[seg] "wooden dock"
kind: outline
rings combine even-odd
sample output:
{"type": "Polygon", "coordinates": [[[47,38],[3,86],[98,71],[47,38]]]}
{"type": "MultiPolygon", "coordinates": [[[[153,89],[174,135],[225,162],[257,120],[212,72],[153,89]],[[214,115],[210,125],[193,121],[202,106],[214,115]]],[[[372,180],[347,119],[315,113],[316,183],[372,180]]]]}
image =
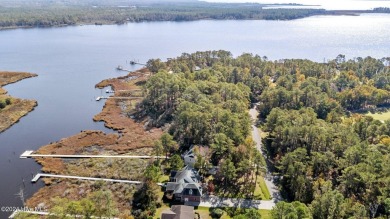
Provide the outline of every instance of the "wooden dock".
{"type": "Polygon", "coordinates": [[[137,99],[141,99],[144,97],[127,97],[113,96],[103,97],[105,96],[100,96],[96,98],[96,101],[99,101],[103,99],[119,99],[132,100],[137,99]]]}
{"type": "MultiPolygon", "coordinates": [[[[37,215],[44,216],[53,215],[48,212],[42,211],[33,211],[19,210],[15,210],[9,217],[9,219],[12,219],[16,217],[18,213],[26,213],[30,215],[37,215]]],[[[91,218],[108,219],[118,219],[120,218],[112,217],[109,218],[105,217],[101,217],[91,216],[91,218]]],[[[80,215],[67,215],[68,217],[73,218],[84,218],[84,216],[80,215]]]]}
{"type": "Polygon", "coordinates": [[[34,183],[36,182],[42,177],[60,178],[71,179],[83,180],[96,181],[102,181],[118,183],[136,184],[140,184],[143,182],[139,181],[135,181],[118,179],[99,178],[87,177],[72,176],[64,175],[59,175],[51,174],[39,173],[34,176],[34,178],[30,181],[34,183]]]}
{"type": "Polygon", "coordinates": [[[36,215],[46,216],[49,215],[49,212],[39,211],[25,211],[17,210],[13,212],[9,217],[9,219],[12,219],[16,217],[18,213],[26,213],[36,215]]]}
{"type": "Polygon", "coordinates": [[[24,159],[28,158],[39,157],[61,158],[115,158],[134,159],[164,159],[167,157],[163,156],[158,156],[138,155],[68,155],[48,154],[33,154],[34,151],[30,150],[27,150],[29,151],[25,151],[22,155],[21,153],[20,158],[24,159]]]}

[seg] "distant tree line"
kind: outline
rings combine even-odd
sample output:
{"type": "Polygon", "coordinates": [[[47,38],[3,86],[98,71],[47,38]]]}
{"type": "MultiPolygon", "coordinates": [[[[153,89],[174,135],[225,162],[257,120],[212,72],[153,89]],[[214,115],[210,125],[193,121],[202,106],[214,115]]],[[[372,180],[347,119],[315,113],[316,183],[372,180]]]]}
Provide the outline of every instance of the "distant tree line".
{"type": "Polygon", "coordinates": [[[191,3],[183,4],[174,3],[170,4],[152,4],[145,6],[114,7],[110,6],[104,6],[94,7],[89,5],[71,6],[65,6],[51,5],[43,7],[24,6],[18,7],[0,7],[0,28],[6,28],[29,27],[44,27],[83,24],[122,24],[128,22],[167,21],[189,21],[205,19],[226,20],[226,19],[235,20],[255,19],[278,20],[290,20],[315,15],[324,14],[325,10],[311,9],[262,9],[261,5],[257,4],[222,4],[200,3],[191,3]]]}

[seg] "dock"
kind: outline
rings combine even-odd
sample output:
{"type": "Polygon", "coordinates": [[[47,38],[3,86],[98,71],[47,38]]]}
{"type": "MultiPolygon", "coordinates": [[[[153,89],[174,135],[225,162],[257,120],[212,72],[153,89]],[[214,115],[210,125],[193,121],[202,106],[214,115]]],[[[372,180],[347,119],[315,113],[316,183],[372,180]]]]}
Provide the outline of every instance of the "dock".
{"type": "Polygon", "coordinates": [[[32,183],[36,183],[41,177],[62,178],[69,179],[86,180],[95,181],[102,181],[120,183],[136,184],[140,184],[143,182],[139,181],[135,181],[118,179],[99,178],[87,177],[72,176],[66,175],[57,175],[53,174],[37,173],[31,181],[32,183]]]}
{"type": "Polygon", "coordinates": [[[129,70],[122,67],[123,66],[117,65],[119,66],[115,69],[118,71],[125,71],[130,73],[133,72],[129,70]]]}
{"type": "Polygon", "coordinates": [[[137,99],[141,99],[144,97],[128,97],[112,96],[105,97],[103,96],[98,96],[96,99],[96,101],[99,101],[103,99],[125,99],[130,100],[137,99]]]}
{"type": "Polygon", "coordinates": [[[129,62],[130,65],[141,65],[146,66],[146,64],[140,63],[137,61],[133,61],[135,60],[129,62]]]}
{"type": "Polygon", "coordinates": [[[18,213],[26,213],[36,215],[46,216],[49,215],[49,212],[39,211],[27,211],[17,210],[13,212],[9,217],[9,219],[12,219],[16,217],[18,213]]]}
{"type": "Polygon", "coordinates": [[[33,154],[34,151],[30,150],[26,151],[20,155],[21,160],[22,159],[37,157],[41,157],[60,158],[68,158],[72,159],[77,158],[115,158],[134,159],[164,159],[167,157],[163,156],[158,156],[138,155],[68,155],[48,154],[33,154]]]}
{"type": "MultiPolygon", "coordinates": [[[[20,210],[15,210],[9,217],[9,219],[12,219],[16,217],[18,213],[26,213],[30,215],[36,215],[45,216],[52,215],[51,213],[44,211],[20,210]]],[[[105,217],[101,217],[91,216],[91,218],[108,219],[118,219],[120,218],[111,217],[109,218],[105,217]]],[[[68,217],[75,218],[84,218],[84,216],[80,215],[67,215],[68,217]]]]}

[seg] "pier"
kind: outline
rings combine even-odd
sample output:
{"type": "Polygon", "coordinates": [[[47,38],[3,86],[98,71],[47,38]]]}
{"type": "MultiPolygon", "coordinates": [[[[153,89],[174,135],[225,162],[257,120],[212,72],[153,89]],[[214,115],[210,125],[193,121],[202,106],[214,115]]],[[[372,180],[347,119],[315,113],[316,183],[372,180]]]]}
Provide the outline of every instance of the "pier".
{"type": "Polygon", "coordinates": [[[150,156],[144,155],[146,156],[140,155],[68,155],[48,154],[33,154],[34,151],[30,150],[25,152],[19,156],[22,159],[37,157],[41,157],[60,158],[115,158],[134,159],[164,159],[167,157],[163,156],[150,156]]]}
{"type": "Polygon", "coordinates": [[[31,181],[32,183],[36,183],[41,177],[62,178],[69,179],[86,180],[95,181],[102,181],[120,183],[136,184],[140,184],[143,182],[139,181],[135,181],[118,179],[99,178],[87,177],[72,176],[64,175],[57,175],[53,174],[37,173],[31,181]]]}
{"type": "MultiPolygon", "coordinates": [[[[26,213],[30,215],[38,215],[43,216],[54,215],[50,213],[45,211],[35,211],[19,210],[15,210],[9,217],[9,219],[12,219],[16,217],[18,213],[26,213]]],[[[111,218],[103,217],[99,217],[91,216],[91,218],[108,219],[118,219],[120,218],[110,217],[111,218]]],[[[75,218],[84,218],[84,216],[80,215],[67,215],[68,217],[75,218]]]]}
{"type": "Polygon", "coordinates": [[[144,97],[128,97],[112,96],[105,97],[103,96],[98,96],[96,99],[96,101],[99,101],[103,99],[121,99],[130,100],[137,99],[141,99],[144,97]]]}

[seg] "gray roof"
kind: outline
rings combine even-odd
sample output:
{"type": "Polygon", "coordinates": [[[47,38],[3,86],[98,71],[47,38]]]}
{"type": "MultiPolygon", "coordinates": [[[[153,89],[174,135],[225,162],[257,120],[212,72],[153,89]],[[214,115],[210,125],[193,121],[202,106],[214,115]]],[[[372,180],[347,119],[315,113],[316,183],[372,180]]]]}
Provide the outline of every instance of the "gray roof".
{"type": "Polygon", "coordinates": [[[177,183],[198,183],[199,181],[199,176],[193,169],[189,169],[185,168],[183,170],[179,171],[177,171],[173,178],[175,178],[177,183]]]}

